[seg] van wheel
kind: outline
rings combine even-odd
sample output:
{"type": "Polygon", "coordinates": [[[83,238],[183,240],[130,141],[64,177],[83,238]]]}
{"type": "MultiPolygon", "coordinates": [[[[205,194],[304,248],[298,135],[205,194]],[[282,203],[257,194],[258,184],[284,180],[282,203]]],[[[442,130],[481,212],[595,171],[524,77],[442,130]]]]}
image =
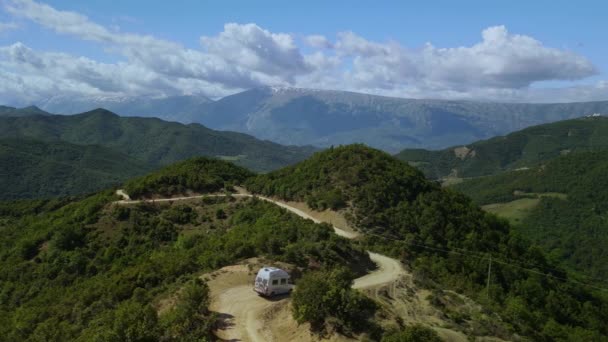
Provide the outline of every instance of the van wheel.
{"type": "Polygon", "coordinates": [[[274,292],[271,292],[269,296],[269,297],[273,297],[274,296],[274,292]]]}

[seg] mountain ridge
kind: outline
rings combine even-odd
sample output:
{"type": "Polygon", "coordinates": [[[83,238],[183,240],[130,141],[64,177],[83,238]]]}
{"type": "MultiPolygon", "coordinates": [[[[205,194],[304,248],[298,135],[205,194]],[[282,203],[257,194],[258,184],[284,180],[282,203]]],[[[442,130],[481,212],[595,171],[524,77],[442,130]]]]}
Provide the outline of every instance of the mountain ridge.
{"type": "Polygon", "coordinates": [[[154,118],[121,117],[105,109],[99,109],[75,115],[57,115],[17,117],[0,117],[0,138],[26,138],[47,141],[56,141],[60,140],[75,144],[90,145],[100,145],[120,151],[151,166],[161,166],[199,155],[230,159],[237,163],[258,171],[266,171],[301,160],[316,149],[309,147],[284,146],[267,141],[263,141],[242,133],[234,132],[224,132],[213,130],[199,124],[186,125],[154,118]]]}
{"type": "MultiPolygon", "coordinates": [[[[608,101],[560,103],[504,103],[461,100],[408,99],[344,91],[286,87],[258,87],[224,97],[214,101],[193,96],[159,98],[154,106],[139,104],[135,98],[132,106],[114,107],[110,104],[106,106],[124,116],[157,116],[165,120],[186,123],[200,123],[213,129],[237,131],[286,145],[311,145],[322,147],[343,144],[362,143],[394,153],[406,148],[426,148],[437,149],[502,135],[534,125],[599,113],[608,114],[608,101]]],[[[40,107],[51,112],[70,113],[70,98],[65,98],[65,105],[49,103],[40,107]]],[[[100,103],[82,109],[104,106],[100,103]]]]}
{"type": "Polygon", "coordinates": [[[536,166],[540,163],[564,154],[608,148],[608,117],[584,117],[534,126],[502,136],[498,136],[464,145],[453,146],[442,150],[406,149],[397,154],[397,158],[406,161],[419,168],[429,177],[435,179],[450,177],[474,177],[490,175],[505,171],[520,169],[536,166]]]}

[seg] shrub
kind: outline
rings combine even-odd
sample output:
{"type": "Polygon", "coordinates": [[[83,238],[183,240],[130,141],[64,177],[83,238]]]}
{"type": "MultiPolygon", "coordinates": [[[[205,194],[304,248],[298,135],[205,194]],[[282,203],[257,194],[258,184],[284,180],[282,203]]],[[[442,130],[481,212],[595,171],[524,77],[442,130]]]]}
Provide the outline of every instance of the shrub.
{"type": "Polygon", "coordinates": [[[331,322],[339,329],[346,332],[357,331],[369,325],[368,319],[375,313],[377,306],[374,302],[360,293],[351,289],[353,275],[348,269],[341,268],[331,271],[319,271],[307,273],[301,278],[293,295],[293,315],[298,323],[310,322],[314,330],[321,330],[325,324],[331,322]]]}
{"type": "Polygon", "coordinates": [[[442,341],[435,331],[427,327],[420,325],[412,325],[399,332],[396,332],[385,335],[381,342],[440,342],[442,341]]]}

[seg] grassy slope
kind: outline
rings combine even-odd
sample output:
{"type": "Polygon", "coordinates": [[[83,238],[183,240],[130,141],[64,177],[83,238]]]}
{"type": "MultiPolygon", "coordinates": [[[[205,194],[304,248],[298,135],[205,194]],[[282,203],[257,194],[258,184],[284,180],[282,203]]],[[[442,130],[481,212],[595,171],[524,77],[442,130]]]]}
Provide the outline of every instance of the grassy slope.
{"type": "Polygon", "coordinates": [[[516,332],[536,338],[578,338],[608,334],[606,329],[597,323],[608,318],[600,314],[590,319],[581,307],[581,303],[599,310],[602,302],[585,289],[575,285],[542,277],[502,263],[493,265],[492,287],[488,301],[485,294],[487,262],[478,258],[491,253],[494,259],[526,265],[560,277],[568,277],[564,271],[555,271],[557,266],[547,261],[543,254],[513,233],[507,223],[485,213],[463,196],[425,180],[420,172],[382,152],[359,145],[354,145],[321,151],[302,163],[252,179],[248,183],[248,190],[267,195],[276,196],[289,200],[303,200],[320,209],[327,207],[342,208],[350,214],[351,223],[363,232],[377,234],[366,239],[370,247],[402,258],[404,262],[412,266],[417,275],[443,289],[447,288],[462,291],[500,313],[516,332]],[[440,250],[465,250],[469,254],[446,254],[440,250]]]}
{"type": "Polygon", "coordinates": [[[56,115],[0,118],[0,138],[29,138],[47,141],[61,140],[76,144],[96,144],[115,149],[152,166],[165,165],[195,156],[245,156],[236,160],[237,164],[259,171],[267,171],[299,161],[309,155],[315,149],[307,147],[288,147],[265,141],[261,141],[245,134],[215,131],[198,124],[183,125],[152,118],[120,117],[108,111],[100,109],[86,113],[70,116],[62,116],[56,115]]]}
{"type": "Polygon", "coordinates": [[[532,127],[500,137],[480,141],[467,145],[471,152],[465,157],[458,157],[454,151],[455,147],[437,151],[433,151],[417,149],[401,151],[397,156],[399,159],[413,163],[429,177],[435,179],[442,178],[452,174],[455,168],[458,177],[474,177],[495,174],[502,171],[534,166],[544,161],[557,157],[566,152],[576,152],[608,148],[608,118],[602,117],[595,117],[561,121],[532,127]]]}
{"type": "Polygon", "coordinates": [[[89,193],[119,184],[132,177],[144,174],[151,169],[145,164],[116,151],[104,147],[88,145],[84,146],[57,141],[53,142],[44,142],[26,139],[0,139],[0,187],[2,191],[0,199],[35,198],[45,198],[89,193]]]}
{"type": "Polygon", "coordinates": [[[509,172],[490,177],[468,180],[453,186],[454,189],[461,191],[473,198],[479,204],[500,204],[504,207],[521,201],[521,192],[543,194],[539,196],[526,195],[530,197],[536,197],[537,204],[528,210],[520,219],[517,226],[518,230],[536,242],[551,253],[554,257],[564,261],[578,271],[591,276],[608,279],[608,253],[605,248],[608,244],[608,223],[605,218],[605,214],[608,209],[608,184],[605,176],[608,172],[608,151],[579,153],[561,157],[548,162],[542,166],[525,171],[509,172]],[[552,192],[566,195],[558,196],[552,192]]]}

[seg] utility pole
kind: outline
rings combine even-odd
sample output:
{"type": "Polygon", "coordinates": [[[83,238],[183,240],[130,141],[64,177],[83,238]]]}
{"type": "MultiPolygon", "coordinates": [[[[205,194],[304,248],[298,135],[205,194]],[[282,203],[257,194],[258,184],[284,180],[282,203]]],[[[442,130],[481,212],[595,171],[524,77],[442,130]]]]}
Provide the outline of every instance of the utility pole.
{"type": "Polygon", "coordinates": [[[491,253],[489,257],[488,272],[487,283],[486,294],[488,300],[490,295],[489,291],[490,291],[491,268],[492,262],[492,258],[491,253]]]}

